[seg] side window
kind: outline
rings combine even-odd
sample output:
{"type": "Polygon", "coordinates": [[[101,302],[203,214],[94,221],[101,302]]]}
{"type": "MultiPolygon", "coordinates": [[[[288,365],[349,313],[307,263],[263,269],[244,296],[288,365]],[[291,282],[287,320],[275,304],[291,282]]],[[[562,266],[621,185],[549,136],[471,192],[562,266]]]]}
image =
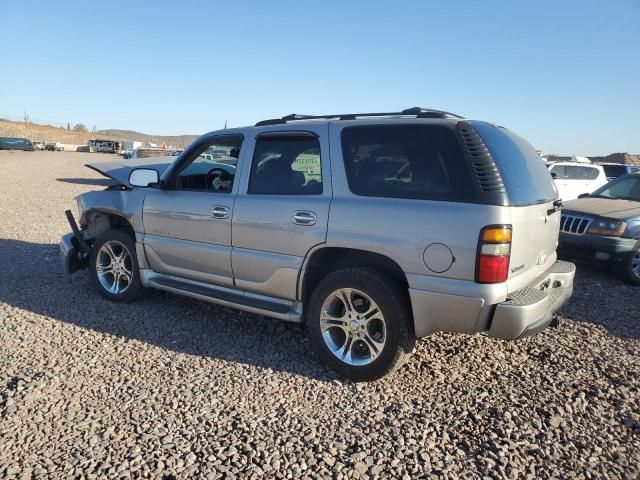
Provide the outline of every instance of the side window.
{"type": "Polygon", "coordinates": [[[310,134],[294,134],[290,135],[265,135],[258,137],[252,161],[248,194],[285,195],[317,195],[322,193],[322,179],[320,146],[318,138],[310,134]]]}
{"type": "Polygon", "coordinates": [[[556,174],[555,178],[557,179],[561,179],[565,178],[565,167],[561,165],[555,165],[551,167],[550,172],[556,174]]]}
{"type": "Polygon", "coordinates": [[[238,159],[243,137],[235,136],[218,137],[205,143],[192,154],[189,160],[181,169],[176,177],[176,188],[180,190],[189,190],[210,191],[218,193],[230,193],[233,187],[238,159]]]}
{"type": "Polygon", "coordinates": [[[599,173],[598,169],[589,167],[582,167],[584,170],[584,178],[588,180],[593,180],[597,178],[599,174],[599,173]]]}
{"type": "Polygon", "coordinates": [[[421,125],[374,125],[346,127],[342,132],[342,151],[350,190],[356,195],[384,197],[443,200],[450,201],[466,201],[474,197],[474,185],[470,172],[453,131],[446,127],[421,125]]]}
{"type": "Polygon", "coordinates": [[[565,174],[563,178],[570,180],[583,180],[584,178],[583,167],[579,166],[565,166],[565,174]]]}

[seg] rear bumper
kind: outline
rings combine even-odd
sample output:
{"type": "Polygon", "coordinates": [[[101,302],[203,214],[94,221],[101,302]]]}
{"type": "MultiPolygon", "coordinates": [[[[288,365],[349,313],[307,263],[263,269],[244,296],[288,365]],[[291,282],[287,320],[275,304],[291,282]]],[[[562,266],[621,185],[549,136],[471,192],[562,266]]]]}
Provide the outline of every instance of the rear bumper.
{"type": "MultiPolygon", "coordinates": [[[[558,260],[552,267],[527,287],[509,294],[506,289],[506,284],[477,284],[473,282],[455,282],[450,284],[447,293],[424,290],[410,286],[409,290],[414,320],[414,330],[417,337],[423,337],[438,331],[452,332],[472,334],[485,332],[492,337],[512,340],[525,337],[541,330],[551,323],[555,313],[567,302],[573,291],[573,282],[575,274],[575,264],[558,260]],[[453,285],[466,284],[456,289],[453,285]]],[[[415,278],[410,278],[410,282],[418,283],[415,278]]]]}
{"type": "Polygon", "coordinates": [[[558,261],[533,286],[522,289],[511,294],[506,301],[497,305],[487,334],[492,337],[510,340],[526,337],[538,332],[548,326],[551,322],[555,313],[569,300],[573,291],[573,282],[575,274],[575,265],[569,262],[558,261]]]}

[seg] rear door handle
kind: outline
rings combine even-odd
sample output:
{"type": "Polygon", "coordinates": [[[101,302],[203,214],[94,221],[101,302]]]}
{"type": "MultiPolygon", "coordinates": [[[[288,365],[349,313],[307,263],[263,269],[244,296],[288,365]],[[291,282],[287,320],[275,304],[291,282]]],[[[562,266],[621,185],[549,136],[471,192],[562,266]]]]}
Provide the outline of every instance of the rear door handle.
{"type": "Polygon", "coordinates": [[[309,226],[315,225],[317,218],[316,214],[314,212],[306,211],[295,211],[293,218],[294,223],[298,225],[309,226]]]}
{"type": "Polygon", "coordinates": [[[229,208],[225,206],[221,206],[217,205],[218,206],[213,206],[211,210],[211,216],[216,219],[225,219],[229,218],[230,214],[230,210],[229,208]]]}

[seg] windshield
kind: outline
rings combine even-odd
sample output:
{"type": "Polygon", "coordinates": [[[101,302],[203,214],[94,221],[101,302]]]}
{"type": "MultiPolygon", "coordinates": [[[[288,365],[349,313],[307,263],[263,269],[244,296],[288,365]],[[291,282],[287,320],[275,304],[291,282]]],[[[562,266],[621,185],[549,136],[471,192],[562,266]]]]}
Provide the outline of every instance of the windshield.
{"type": "Polygon", "coordinates": [[[627,176],[623,176],[613,180],[595,191],[589,196],[596,197],[631,200],[640,201],[640,175],[629,175],[627,176]]]}

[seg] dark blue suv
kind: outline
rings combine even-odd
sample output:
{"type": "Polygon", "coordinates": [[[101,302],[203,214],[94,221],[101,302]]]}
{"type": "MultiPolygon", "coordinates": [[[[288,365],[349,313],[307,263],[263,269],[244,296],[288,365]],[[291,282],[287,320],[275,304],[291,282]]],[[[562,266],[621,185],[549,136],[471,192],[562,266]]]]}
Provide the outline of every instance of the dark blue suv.
{"type": "Polygon", "coordinates": [[[23,138],[0,137],[0,150],[13,150],[34,151],[34,146],[30,140],[23,138]]]}
{"type": "Polygon", "coordinates": [[[621,164],[610,163],[608,164],[601,164],[605,172],[608,181],[618,177],[626,174],[635,173],[640,171],[640,167],[636,166],[621,164]]]}

